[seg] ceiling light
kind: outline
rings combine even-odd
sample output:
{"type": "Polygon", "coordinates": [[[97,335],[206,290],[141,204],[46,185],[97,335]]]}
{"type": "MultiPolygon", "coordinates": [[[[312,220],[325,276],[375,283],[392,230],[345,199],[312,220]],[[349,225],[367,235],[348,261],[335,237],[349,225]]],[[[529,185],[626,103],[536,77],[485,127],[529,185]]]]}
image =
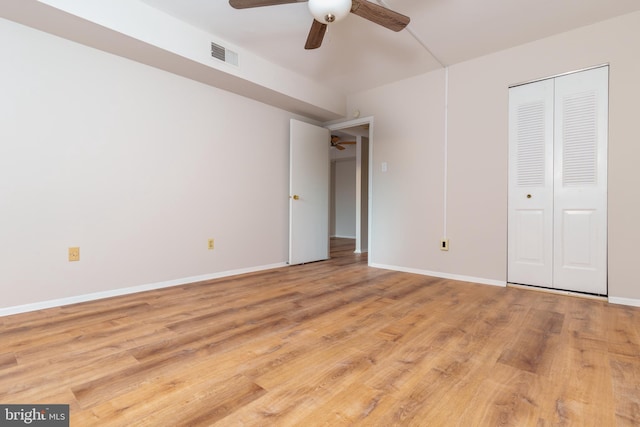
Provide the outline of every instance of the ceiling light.
{"type": "Polygon", "coordinates": [[[351,10],[352,4],[352,0],[309,0],[308,3],[309,9],[314,18],[319,22],[324,24],[339,21],[348,15],[351,10]]]}

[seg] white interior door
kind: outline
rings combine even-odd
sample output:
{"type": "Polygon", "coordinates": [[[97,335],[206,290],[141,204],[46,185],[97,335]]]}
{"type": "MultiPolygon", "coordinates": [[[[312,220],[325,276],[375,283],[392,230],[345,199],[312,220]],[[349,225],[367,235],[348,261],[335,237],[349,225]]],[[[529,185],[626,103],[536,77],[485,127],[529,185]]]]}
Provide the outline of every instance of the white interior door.
{"type": "Polygon", "coordinates": [[[324,128],[292,119],[290,123],[290,207],[289,264],[298,264],[327,259],[329,258],[329,199],[330,195],[329,130],[324,128]]]}
{"type": "Polygon", "coordinates": [[[607,294],[607,158],[608,110],[608,66],[557,78],[555,82],[555,144],[554,167],[555,171],[554,190],[555,203],[554,210],[554,288],[601,294],[607,294]]]}
{"type": "Polygon", "coordinates": [[[552,287],[553,267],[553,255],[552,251],[553,235],[553,101],[554,84],[552,79],[512,88],[509,92],[509,130],[510,150],[509,154],[508,253],[508,282],[548,287],[552,287]]]}

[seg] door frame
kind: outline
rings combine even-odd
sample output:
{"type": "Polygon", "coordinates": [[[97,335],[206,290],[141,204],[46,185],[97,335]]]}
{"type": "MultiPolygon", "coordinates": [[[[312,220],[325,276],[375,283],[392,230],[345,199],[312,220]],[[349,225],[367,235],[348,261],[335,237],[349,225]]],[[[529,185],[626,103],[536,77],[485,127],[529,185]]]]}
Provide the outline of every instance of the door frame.
{"type": "MultiPolygon", "coordinates": [[[[373,135],[374,125],[374,116],[368,116],[359,118],[327,124],[324,126],[331,131],[335,131],[365,125],[369,125],[368,138],[369,153],[368,158],[368,163],[367,178],[368,182],[367,201],[367,215],[368,219],[367,230],[367,239],[368,263],[370,263],[372,258],[372,240],[371,236],[373,220],[372,207],[373,181],[373,159],[374,139],[373,135]]],[[[360,215],[359,209],[356,214],[360,215]]],[[[358,229],[355,233],[359,233],[358,229]]]]}

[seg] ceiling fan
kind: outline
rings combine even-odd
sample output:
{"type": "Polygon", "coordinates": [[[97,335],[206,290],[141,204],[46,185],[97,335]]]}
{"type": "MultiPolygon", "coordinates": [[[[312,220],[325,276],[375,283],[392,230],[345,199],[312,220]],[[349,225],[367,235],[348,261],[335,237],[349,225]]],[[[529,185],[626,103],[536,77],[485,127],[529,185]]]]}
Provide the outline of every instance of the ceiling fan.
{"type": "Polygon", "coordinates": [[[331,146],[331,147],[335,147],[339,150],[344,150],[347,148],[342,145],[355,145],[357,141],[340,141],[340,137],[332,134],[330,142],[331,146]]]}
{"type": "MultiPolygon", "coordinates": [[[[321,46],[328,24],[341,20],[351,12],[363,18],[397,32],[405,28],[410,21],[409,17],[366,0],[308,0],[308,6],[314,18],[304,49],[315,49],[321,46]]],[[[229,0],[229,4],[234,8],[239,9],[259,7],[303,2],[307,0],[229,0]]]]}

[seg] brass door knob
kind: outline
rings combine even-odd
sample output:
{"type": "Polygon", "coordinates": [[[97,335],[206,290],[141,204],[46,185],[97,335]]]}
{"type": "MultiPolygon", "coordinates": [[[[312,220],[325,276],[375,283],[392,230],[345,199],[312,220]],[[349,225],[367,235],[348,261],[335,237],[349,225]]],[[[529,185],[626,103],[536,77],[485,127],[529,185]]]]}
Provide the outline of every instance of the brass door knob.
{"type": "Polygon", "coordinates": [[[528,199],[532,198],[532,195],[531,194],[527,194],[526,196],[528,199]]]}
{"type": "Polygon", "coordinates": [[[298,195],[294,195],[291,197],[295,200],[299,200],[300,197],[298,195]]]}

